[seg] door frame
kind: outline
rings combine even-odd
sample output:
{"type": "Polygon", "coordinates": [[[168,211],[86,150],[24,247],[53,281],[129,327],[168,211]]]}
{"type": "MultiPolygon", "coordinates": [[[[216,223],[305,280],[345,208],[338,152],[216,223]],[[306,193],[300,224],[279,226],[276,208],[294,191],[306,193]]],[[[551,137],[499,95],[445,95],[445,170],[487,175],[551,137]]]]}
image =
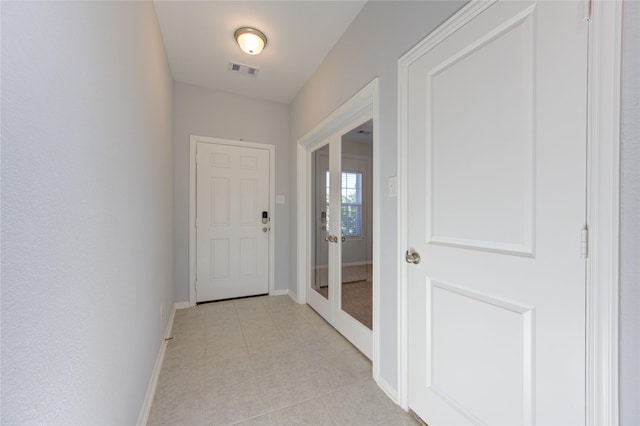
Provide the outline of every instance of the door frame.
{"type": "Polygon", "coordinates": [[[239,141],[196,135],[190,135],[189,186],[189,306],[196,306],[196,269],[197,249],[196,240],[197,238],[196,229],[196,148],[198,143],[205,143],[267,150],[269,154],[269,191],[270,231],[268,252],[269,256],[268,267],[269,271],[268,278],[268,282],[269,294],[274,294],[275,274],[275,257],[274,259],[275,247],[276,216],[275,207],[275,145],[243,141],[239,141]]]}
{"type": "MultiPolygon", "coordinates": [[[[619,373],[618,362],[619,220],[619,199],[620,91],[622,2],[586,1],[590,8],[585,10],[585,20],[589,21],[587,141],[587,225],[589,229],[589,253],[586,262],[586,400],[586,421],[587,425],[617,424],[619,411],[618,402],[618,389],[619,373]]],[[[407,245],[407,144],[408,69],[411,63],[495,2],[478,2],[469,3],[405,54],[398,61],[398,170],[399,174],[398,227],[398,247],[401,252],[407,245]]],[[[408,354],[407,265],[402,257],[398,255],[398,401],[402,408],[408,409],[408,354]]]]}
{"type": "MultiPolygon", "coordinates": [[[[372,174],[373,190],[373,197],[372,204],[374,213],[380,211],[379,184],[379,79],[376,77],[336,110],[309,131],[297,141],[297,245],[298,249],[296,258],[297,272],[296,301],[302,304],[307,302],[307,294],[306,289],[309,283],[311,260],[310,256],[311,226],[309,216],[311,209],[311,194],[308,190],[307,184],[310,180],[311,169],[308,158],[309,152],[333,135],[358,121],[357,125],[373,118],[373,170],[372,174]]],[[[379,291],[379,270],[380,250],[379,246],[380,224],[379,214],[372,214],[373,226],[372,244],[373,248],[373,308],[372,353],[373,377],[378,383],[379,377],[379,356],[380,351],[379,326],[379,306],[380,302],[379,291]]],[[[352,130],[350,126],[346,131],[352,130]]]]}

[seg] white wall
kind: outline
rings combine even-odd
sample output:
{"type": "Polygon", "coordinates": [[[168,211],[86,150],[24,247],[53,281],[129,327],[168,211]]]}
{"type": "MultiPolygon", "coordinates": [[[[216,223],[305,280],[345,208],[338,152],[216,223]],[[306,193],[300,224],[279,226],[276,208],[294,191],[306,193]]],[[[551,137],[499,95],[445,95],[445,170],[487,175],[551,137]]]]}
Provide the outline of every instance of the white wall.
{"type": "Polygon", "coordinates": [[[275,221],[275,289],[280,290],[289,288],[289,219],[289,157],[290,153],[289,130],[289,106],[284,104],[254,99],[183,83],[175,82],[174,87],[174,136],[173,140],[174,168],[174,236],[175,244],[174,261],[175,301],[180,302],[189,300],[188,226],[189,222],[189,136],[193,134],[226,139],[272,144],[276,146],[276,159],[275,188],[276,194],[285,195],[286,204],[276,204],[275,221]]]}
{"type": "Polygon", "coordinates": [[[621,155],[621,204],[620,285],[620,421],[622,425],[640,425],[640,3],[626,0],[624,4],[623,47],[621,155]]]}
{"type": "MultiPolygon", "coordinates": [[[[396,260],[400,254],[397,244],[397,198],[388,197],[386,191],[388,178],[397,175],[397,59],[405,52],[460,8],[465,3],[460,1],[432,1],[426,2],[374,1],[368,3],[326,58],[317,71],[291,104],[291,152],[295,153],[297,140],[378,75],[380,79],[380,136],[380,206],[381,235],[379,239],[381,255],[379,284],[381,290],[380,335],[382,351],[380,355],[381,377],[392,387],[397,388],[397,282],[396,260]]],[[[291,289],[295,293],[296,265],[292,263],[290,279],[291,289]]],[[[291,227],[291,253],[297,252],[295,227],[291,227]]],[[[293,198],[296,193],[297,179],[293,175],[290,192],[293,198]]],[[[291,157],[292,176],[296,170],[296,154],[291,157]]],[[[295,223],[295,202],[291,199],[292,213],[291,223],[295,223]]]]}
{"type": "Polygon", "coordinates": [[[172,194],[171,127],[172,83],[153,6],[148,2],[2,2],[2,350],[1,354],[2,424],[134,424],[139,414],[173,302],[172,261],[172,194]],[[159,314],[163,305],[164,319],[159,314]]]}

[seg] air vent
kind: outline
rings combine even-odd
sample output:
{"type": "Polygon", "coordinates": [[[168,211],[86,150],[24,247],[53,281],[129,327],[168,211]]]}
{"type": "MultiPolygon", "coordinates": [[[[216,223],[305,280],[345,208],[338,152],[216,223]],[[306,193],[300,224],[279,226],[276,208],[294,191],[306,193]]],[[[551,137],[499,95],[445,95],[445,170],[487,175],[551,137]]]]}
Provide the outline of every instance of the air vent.
{"type": "Polygon", "coordinates": [[[244,75],[252,77],[257,77],[259,72],[259,68],[241,64],[230,62],[228,68],[230,72],[244,75]]]}

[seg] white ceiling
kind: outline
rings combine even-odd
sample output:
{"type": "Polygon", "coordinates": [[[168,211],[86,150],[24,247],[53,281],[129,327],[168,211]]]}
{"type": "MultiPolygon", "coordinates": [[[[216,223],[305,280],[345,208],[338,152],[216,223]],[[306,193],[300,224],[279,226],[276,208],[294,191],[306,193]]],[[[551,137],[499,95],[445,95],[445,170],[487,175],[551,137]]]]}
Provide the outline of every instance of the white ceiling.
{"type": "Polygon", "coordinates": [[[178,81],[262,99],[288,103],[293,99],[363,7],[367,1],[161,1],[154,2],[173,78],[178,81]],[[233,37],[234,31],[241,26],[252,26],[264,32],[268,39],[268,43],[261,55],[251,56],[241,51],[233,37]],[[230,61],[259,68],[259,74],[256,78],[232,73],[228,70],[230,61]]]}

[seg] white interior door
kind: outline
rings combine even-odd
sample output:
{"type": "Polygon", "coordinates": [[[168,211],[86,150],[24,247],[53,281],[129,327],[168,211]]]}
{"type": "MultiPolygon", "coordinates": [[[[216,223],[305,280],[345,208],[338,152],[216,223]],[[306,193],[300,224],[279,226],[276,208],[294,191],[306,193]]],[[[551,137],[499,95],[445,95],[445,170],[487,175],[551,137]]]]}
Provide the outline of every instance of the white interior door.
{"type": "Polygon", "coordinates": [[[198,143],[196,158],[197,175],[196,190],[197,279],[196,284],[196,302],[202,302],[269,293],[269,246],[270,230],[269,219],[263,220],[263,211],[269,216],[269,151],[264,149],[205,143],[198,143]]]}
{"type": "MultiPolygon", "coordinates": [[[[312,307],[364,354],[371,359],[373,350],[373,337],[371,327],[363,324],[362,318],[357,318],[368,308],[367,316],[372,316],[373,305],[372,294],[373,287],[372,280],[367,284],[367,263],[371,258],[372,251],[366,247],[366,237],[371,241],[371,229],[364,218],[371,216],[371,204],[367,205],[362,202],[370,200],[362,193],[369,188],[368,171],[368,161],[343,155],[343,136],[363,123],[359,122],[343,131],[337,132],[308,153],[310,175],[308,184],[310,199],[309,217],[311,226],[310,233],[310,276],[307,291],[307,303],[312,307]],[[354,290],[346,310],[343,294],[344,257],[351,263],[348,273],[354,275],[358,274],[357,266],[364,270],[363,281],[353,285],[354,290]],[[359,192],[348,209],[361,213],[352,219],[343,211],[349,190],[359,192]],[[343,221],[357,219],[352,226],[343,226],[343,221]],[[360,174],[355,183],[345,181],[360,174]],[[355,301],[353,297],[367,298],[355,301]]],[[[372,146],[370,142],[369,149],[372,157],[372,146]]]]}
{"type": "Polygon", "coordinates": [[[585,224],[587,23],[583,19],[582,2],[504,2],[489,5],[440,41],[428,44],[409,66],[407,83],[408,245],[408,404],[429,424],[585,424],[585,261],[581,255],[581,232],[585,224]]]}
{"type": "Polygon", "coordinates": [[[333,213],[330,207],[328,180],[328,173],[330,169],[330,155],[335,146],[330,140],[325,140],[320,146],[316,147],[308,153],[309,169],[309,180],[307,184],[309,191],[310,206],[308,211],[310,228],[310,251],[310,267],[308,283],[306,294],[306,302],[317,312],[331,324],[333,320],[333,309],[330,301],[334,296],[335,288],[332,284],[335,280],[334,274],[337,260],[330,249],[331,242],[329,238],[330,227],[334,223],[333,213]]]}
{"type": "Polygon", "coordinates": [[[334,327],[344,335],[355,346],[370,359],[372,358],[372,337],[373,285],[371,273],[372,259],[370,255],[371,243],[371,231],[368,226],[369,218],[372,214],[370,183],[368,177],[369,161],[365,158],[359,158],[345,153],[349,145],[349,141],[343,135],[341,143],[340,167],[337,174],[334,191],[337,195],[337,211],[340,215],[340,228],[331,232],[338,237],[339,275],[336,287],[334,305],[334,327]]]}
{"type": "Polygon", "coordinates": [[[327,187],[329,170],[329,145],[325,145],[314,153],[313,158],[313,168],[314,174],[313,191],[313,215],[315,246],[313,272],[314,276],[312,282],[315,290],[318,290],[323,297],[328,298],[329,274],[329,247],[327,239],[329,227],[329,203],[327,187]]]}

